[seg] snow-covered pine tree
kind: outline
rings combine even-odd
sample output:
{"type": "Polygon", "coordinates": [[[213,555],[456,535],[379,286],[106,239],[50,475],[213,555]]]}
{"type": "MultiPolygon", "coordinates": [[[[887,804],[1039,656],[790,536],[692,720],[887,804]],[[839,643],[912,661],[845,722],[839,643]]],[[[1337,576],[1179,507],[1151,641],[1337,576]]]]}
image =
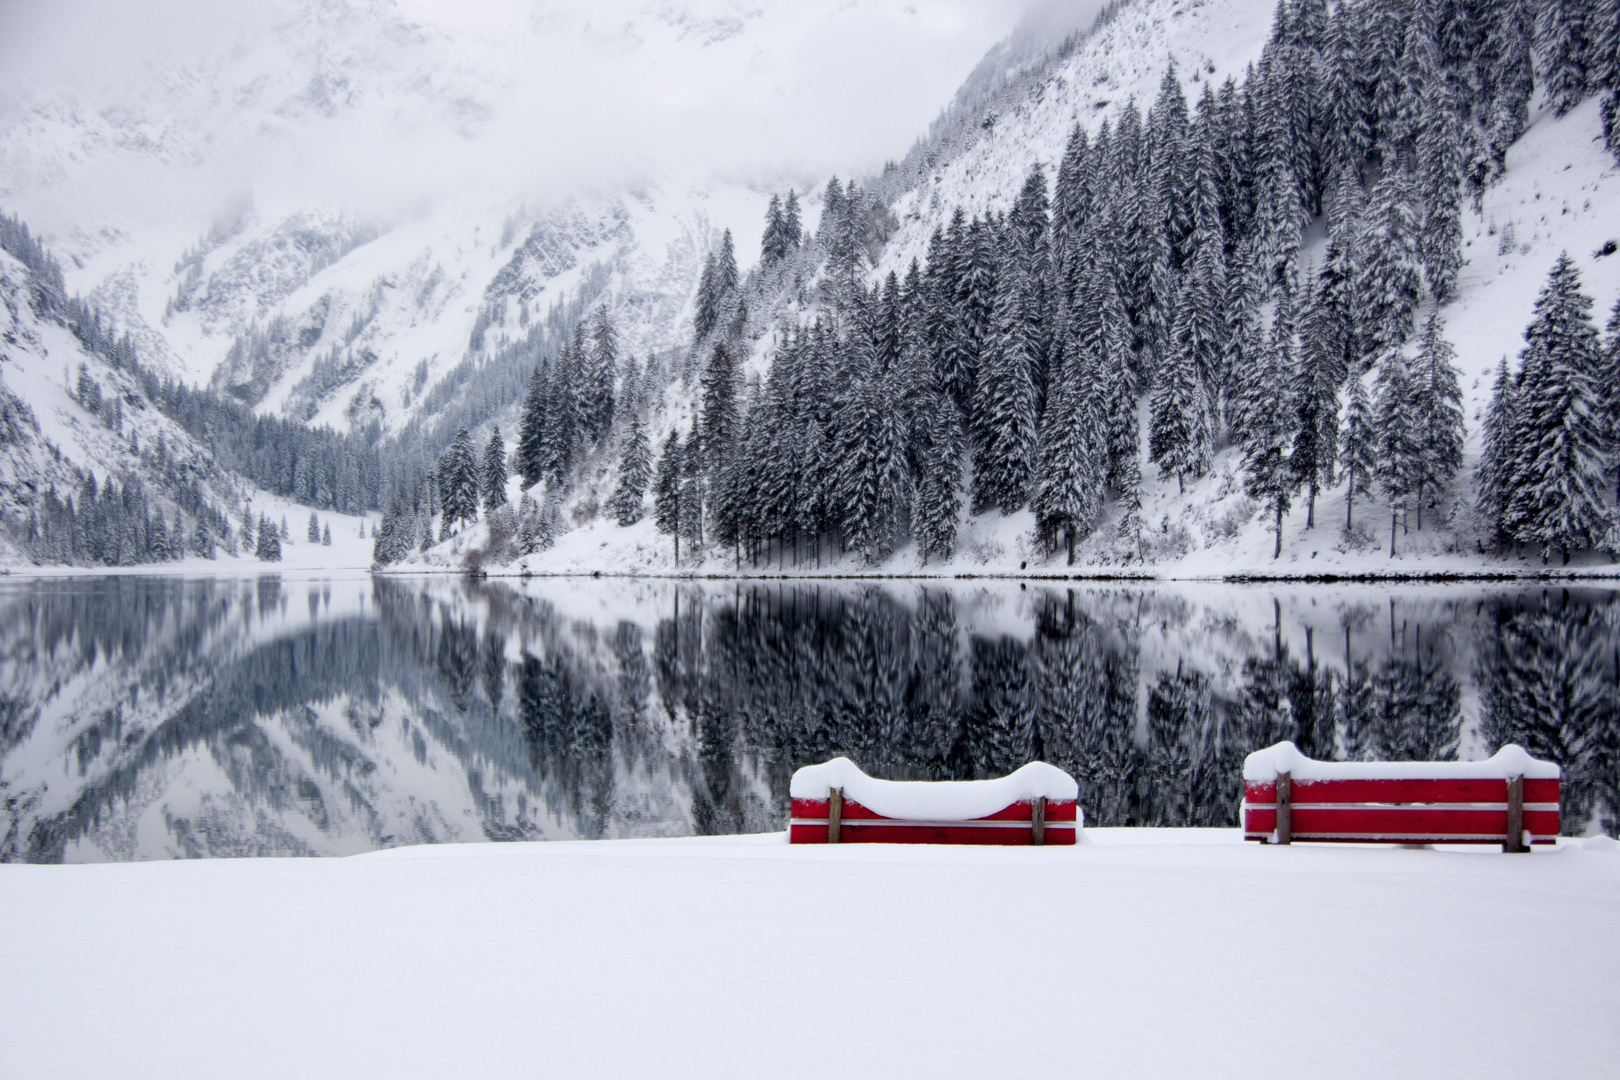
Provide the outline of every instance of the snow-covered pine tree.
{"type": "Polygon", "coordinates": [[[790,189],[783,206],[782,217],[781,234],[788,251],[796,251],[803,241],[801,214],[796,192],[790,189]]]}
{"type": "Polygon", "coordinates": [[[994,331],[981,360],[975,404],[979,436],[976,442],[973,500],[974,514],[996,506],[1005,514],[1013,513],[1027,502],[1037,429],[1036,373],[1040,360],[1040,309],[1036,281],[1023,244],[1010,237],[995,310],[994,331]]]}
{"type": "Polygon", "coordinates": [[[506,491],[508,476],[506,466],[506,448],[500,429],[496,424],[484,451],[479,472],[479,486],[483,507],[486,513],[493,511],[508,503],[506,491]]]}
{"type": "Polygon", "coordinates": [[[768,266],[781,260],[786,255],[786,246],[783,234],[783,224],[781,198],[773,192],[770,197],[766,213],[766,223],[761,240],[761,260],[764,265],[768,266]]]}
{"type": "Polygon", "coordinates": [[[1507,149],[1521,136],[1529,122],[1529,104],[1534,88],[1533,42],[1535,21],[1534,0],[1499,0],[1490,11],[1491,24],[1485,52],[1495,58],[1495,64],[1485,72],[1488,88],[1494,91],[1488,100],[1489,112],[1481,117],[1488,130],[1489,169],[1476,172],[1479,187],[1504,169],[1507,149]]]}
{"type": "Polygon", "coordinates": [[[931,555],[948,561],[954,552],[961,507],[961,485],[964,437],[957,407],[947,394],[936,388],[922,401],[922,414],[926,420],[926,439],[920,453],[920,473],[915,490],[913,528],[924,566],[931,555]]]}
{"type": "Polygon", "coordinates": [[[274,525],[267,516],[261,514],[257,527],[257,542],[255,548],[255,555],[260,561],[271,562],[281,562],[282,551],[280,538],[274,525]]]}
{"type": "Polygon", "coordinates": [[[580,391],[580,418],[583,440],[588,446],[600,442],[611,430],[615,407],[615,381],[619,363],[617,331],[605,304],[599,304],[592,318],[589,350],[583,372],[583,381],[580,391]]]}
{"type": "Polygon", "coordinates": [[[723,469],[733,450],[741,423],[738,399],[740,376],[740,363],[728,344],[722,341],[714,343],[701,376],[701,411],[697,434],[698,445],[703,469],[715,475],[723,469]]]}
{"type": "Polygon", "coordinates": [[[1372,398],[1362,374],[1351,374],[1349,382],[1349,392],[1343,436],[1340,442],[1340,467],[1346,479],[1346,532],[1352,530],[1354,500],[1358,495],[1365,496],[1376,474],[1378,437],[1377,418],[1372,398]]]}
{"type": "Polygon", "coordinates": [[[1100,514],[1107,462],[1106,433],[1102,425],[1098,392],[1102,383],[1098,357],[1068,360],[1059,372],[1042,424],[1038,465],[1031,507],[1049,552],[1057,549],[1060,536],[1066,547],[1068,565],[1073,565],[1075,544],[1091,532],[1100,514]]]}
{"type": "MultiPolygon", "coordinates": [[[[1297,483],[1305,487],[1307,503],[1306,529],[1313,529],[1315,501],[1320,490],[1334,484],[1334,471],[1338,453],[1338,390],[1349,374],[1343,364],[1343,352],[1330,332],[1319,335],[1314,332],[1319,321],[1330,321],[1331,313],[1318,313],[1319,301],[1313,290],[1305,298],[1307,332],[1302,337],[1297,364],[1291,371],[1291,396],[1296,411],[1294,440],[1290,458],[1297,483]]],[[[1292,299],[1286,295],[1279,304],[1277,321],[1293,320],[1292,299]]]]}
{"type": "Polygon", "coordinates": [[[1548,99],[1556,115],[1561,116],[1571,110],[1585,97],[1588,86],[1587,60],[1591,45],[1586,26],[1591,0],[1544,0],[1536,27],[1536,42],[1541,60],[1541,72],[1548,99]]]}
{"type": "Polygon", "coordinates": [[[705,339],[714,328],[719,318],[719,298],[716,293],[715,254],[712,250],[706,255],[699,279],[694,304],[694,330],[695,340],[699,342],[705,339]]]}
{"type": "Polygon", "coordinates": [[[1611,455],[1611,466],[1617,474],[1616,489],[1617,515],[1620,515],[1620,298],[1617,299],[1606,326],[1606,342],[1602,367],[1599,377],[1599,385],[1607,390],[1603,404],[1605,436],[1611,455]]]}
{"type": "Polygon", "coordinates": [[[1544,560],[1554,547],[1561,549],[1566,565],[1572,550],[1591,548],[1606,539],[1611,521],[1605,498],[1609,449],[1602,421],[1603,395],[1598,383],[1601,344],[1590,314],[1592,301],[1580,292],[1579,273],[1567,253],[1562,253],[1537,301],[1526,339],[1516,412],[1514,487],[1509,496],[1507,522],[1516,539],[1541,545],[1544,560]]]}
{"type": "Polygon", "coordinates": [[[584,361],[581,329],[576,325],[574,340],[565,345],[550,372],[547,401],[544,412],[545,427],[539,443],[542,477],[550,480],[554,486],[562,483],[574,466],[578,453],[580,437],[579,406],[577,390],[581,380],[584,361]]]}
{"type": "Polygon", "coordinates": [[[682,470],[680,480],[679,508],[680,512],[679,535],[687,540],[694,555],[701,551],[705,533],[705,471],[703,465],[703,444],[695,430],[688,434],[685,451],[681,456],[682,470]]]}
{"type": "Polygon", "coordinates": [[[950,276],[956,283],[954,302],[942,297],[950,320],[947,346],[943,356],[943,380],[961,410],[971,438],[978,439],[977,426],[974,422],[976,388],[982,357],[995,333],[995,309],[998,293],[996,244],[992,225],[978,219],[966,224],[956,236],[959,219],[953,219],[950,246],[955,266],[950,276]]]}
{"type": "Polygon", "coordinates": [[[1210,463],[1212,435],[1207,392],[1200,382],[1194,357],[1189,351],[1173,350],[1158,377],[1151,404],[1150,456],[1163,475],[1176,477],[1179,490],[1184,492],[1185,479],[1203,476],[1210,463]]]}
{"type": "Polygon", "coordinates": [[[478,463],[469,432],[462,426],[439,462],[438,481],[443,519],[443,531],[447,534],[458,523],[476,521],[479,507],[478,463]]]}
{"type": "Polygon", "coordinates": [[[684,467],[684,448],[678,431],[672,430],[666,440],[659,460],[654,487],[654,518],[658,531],[672,537],[675,547],[675,563],[679,565],[680,524],[682,519],[681,500],[682,496],[681,483],[684,467]]]}
{"type": "Polygon", "coordinates": [[[1391,506],[1391,558],[1396,554],[1396,527],[1409,508],[1419,483],[1422,443],[1414,415],[1410,371],[1404,353],[1398,347],[1385,350],[1379,362],[1375,383],[1375,406],[1378,434],[1378,480],[1391,506]]]}
{"type": "Polygon", "coordinates": [[[652,466],[650,446],[638,417],[632,417],[620,463],[619,482],[608,503],[609,511],[621,527],[633,525],[642,518],[644,511],[644,494],[652,478],[652,466]]]}
{"type": "Polygon", "coordinates": [[[311,543],[318,543],[320,538],[320,527],[316,513],[312,511],[309,519],[306,536],[307,541],[311,543]]]}
{"type": "Polygon", "coordinates": [[[1500,360],[1482,430],[1482,450],[1476,473],[1479,510],[1491,525],[1497,543],[1506,543],[1509,539],[1505,518],[1508,500],[1513,484],[1511,470],[1514,457],[1513,437],[1516,429],[1515,408],[1516,385],[1504,355],[1500,360]]]}
{"type": "Polygon", "coordinates": [[[1200,382],[1210,398],[1207,408],[1213,420],[1222,412],[1219,394],[1226,384],[1225,359],[1225,306],[1227,287],[1223,237],[1216,186],[1217,172],[1214,151],[1206,126],[1200,124],[1192,149],[1193,164],[1190,184],[1193,230],[1183,244],[1186,263],[1175,308],[1175,320],[1170,348],[1189,354],[1200,382]]]}
{"type": "Polygon", "coordinates": [[[1289,450],[1295,439],[1294,422],[1298,411],[1290,398],[1291,377],[1295,367],[1295,349],[1291,294],[1285,290],[1280,301],[1279,310],[1250,407],[1256,410],[1243,459],[1245,493],[1268,507],[1273,518],[1275,536],[1274,559],[1280,557],[1283,522],[1298,484],[1295,468],[1289,459],[1289,450]]]}
{"type": "Polygon", "coordinates": [[[1462,264],[1461,185],[1465,148],[1462,121],[1455,99],[1455,89],[1442,77],[1435,76],[1424,91],[1417,147],[1418,166],[1424,209],[1418,251],[1431,294],[1442,304],[1455,294],[1457,276],[1462,264]]]}
{"type": "Polygon", "coordinates": [[[513,470],[522,478],[524,488],[531,487],[544,477],[544,440],[547,423],[546,413],[550,394],[547,368],[543,363],[536,365],[530,379],[521,412],[518,443],[514,450],[513,470]]]}
{"type": "Polygon", "coordinates": [[[1357,246],[1364,260],[1356,277],[1363,309],[1367,353],[1380,353],[1401,346],[1411,334],[1415,312],[1421,297],[1421,264],[1418,254],[1419,232],[1414,200],[1406,174],[1394,169],[1377,182],[1367,207],[1365,224],[1357,246]]]}
{"type": "Polygon", "coordinates": [[[1420,339],[1419,351],[1412,372],[1412,394],[1414,418],[1420,449],[1414,497],[1418,528],[1422,529],[1422,510],[1426,502],[1433,503],[1450,485],[1462,465],[1465,432],[1461,389],[1454,364],[1455,349],[1442,335],[1437,311],[1430,314],[1420,339]]]}
{"type": "Polygon", "coordinates": [[[323,528],[321,542],[322,546],[326,546],[330,547],[332,543],[331,531],[329,521],[323,528]]]}

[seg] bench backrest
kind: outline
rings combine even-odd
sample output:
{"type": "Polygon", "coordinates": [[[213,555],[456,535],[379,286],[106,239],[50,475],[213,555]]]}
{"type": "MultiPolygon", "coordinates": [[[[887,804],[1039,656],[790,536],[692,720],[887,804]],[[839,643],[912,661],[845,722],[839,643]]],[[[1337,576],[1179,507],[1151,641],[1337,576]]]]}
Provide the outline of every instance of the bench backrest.
{"type": "MultiPolygon", "coordinates": [[[[1288,830],[1284,840],[1305,841],[1508,844],[1512,780],[1494,778],[1368,778],[1312,780],[1289,778],[1287,798],[1288,830]]],[[[1559,778],[1523,778],[1521,827],[1533,844],[1554,844],[1560,831],[1559,778]]],[[[1246,780],[1243,819],[1246,840],[1270,840],[1279,829],[1278,779],[1268,781],[1246,780]]]]}

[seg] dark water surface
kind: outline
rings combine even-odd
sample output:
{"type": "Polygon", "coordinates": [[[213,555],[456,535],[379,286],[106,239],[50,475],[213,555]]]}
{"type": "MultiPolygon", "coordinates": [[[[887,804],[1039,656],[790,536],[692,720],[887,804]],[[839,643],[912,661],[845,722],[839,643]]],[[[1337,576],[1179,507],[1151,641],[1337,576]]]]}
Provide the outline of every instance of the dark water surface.
{"type": "Polygon", "coordinates": [[[793,768],[844,753],[877,776],[980,779],[1043,757],[1076,775],[1088,824],[1236,825],[1244,754],[1287,737],[1318,758],[1476,759],[1511,740],[1563,765],[1565,832],[1616,834],[1620,826],[1620,592],[1597,588],[1175,586],[1053,588],[1004,583],[853,585],[552,581],[514,585],[445,579],[281,578],[212,580],[151,577],[9,580],[0,583],[0,860],[52,862],[231,856],[345,854],[410,843],[736,833],[784,828],[793,768]]]}

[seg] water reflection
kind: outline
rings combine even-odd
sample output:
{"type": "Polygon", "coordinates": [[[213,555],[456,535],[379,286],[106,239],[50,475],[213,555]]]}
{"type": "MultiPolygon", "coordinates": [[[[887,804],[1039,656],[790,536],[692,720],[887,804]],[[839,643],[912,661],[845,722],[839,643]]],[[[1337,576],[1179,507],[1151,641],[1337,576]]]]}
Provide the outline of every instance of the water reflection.
{"type": "Polygon", "coordinates": [[[122,578],[6,582],[0,597],[0,860],[65,861],[272,854],[341,854],[415,842],[733,833],[783,827],[788,779],[795,766],[844,752],[876,774],[908,779],[994,776],[1041,757],[1075,774],[1089,821],[1100,824],[1233,825],[1245,753],[1286,737],[1317,757],[1472,759],[1514,740],[1565,766],[1565,830],[1616,833],[1620,823],[1620,596],[1609,590],[1187,587],[1039,589],[1008,585],[866,587],[561,581],[514,586],[446,580],[262,578],[253,581],[122,578]]]}

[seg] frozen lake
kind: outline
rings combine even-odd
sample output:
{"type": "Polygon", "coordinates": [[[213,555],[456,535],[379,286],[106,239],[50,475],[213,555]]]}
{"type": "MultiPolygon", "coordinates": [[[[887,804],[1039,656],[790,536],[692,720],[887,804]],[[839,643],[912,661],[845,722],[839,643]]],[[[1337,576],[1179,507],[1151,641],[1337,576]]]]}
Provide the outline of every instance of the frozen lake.
{"type": "Polygon", "coordinates": [[[795,767],[845,753],[874,775],[898,778],[986,778],[1041,757],[1074,774],[1089,825],[1236,825],[1244,754],[1287,737],[1318,758],[1477,758],[1512,740],[1564,766],[1564,831],[1615,835],[1620,826],[1620,591],[1475,585],[1241,586],[1199,583],[1075,587],[1033,582],[882,583],[694,582],[561,579],[474,582],[449,578],[302,577],[290,574],[252,579],[140,577],[0,579],[0,861],[79,862],[257,855],[340,855],[416,843],[747,833],[785,828],[788,778],[795,767]]]}

